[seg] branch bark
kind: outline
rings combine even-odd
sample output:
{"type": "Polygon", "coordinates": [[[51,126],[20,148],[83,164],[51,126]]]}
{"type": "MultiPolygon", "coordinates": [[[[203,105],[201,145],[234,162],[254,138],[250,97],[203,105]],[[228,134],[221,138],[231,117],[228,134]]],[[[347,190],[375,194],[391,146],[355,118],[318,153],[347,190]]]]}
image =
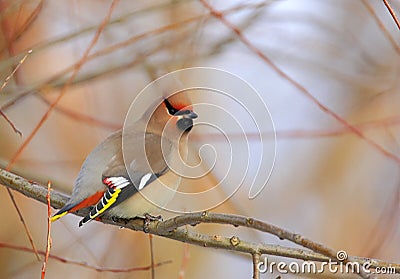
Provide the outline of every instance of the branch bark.
{"type": "MultiPolygon", "coordinates": [[[[250,254],[253,258],[253,262],[260,262],[259,255],[270,255],[302,260],[309,261],[325,262],[334,261],[338,262],[336,251],[323,245],[274,225],[258,220],[252,218],[236,215],[207,212],[200,212],[198,213],[188,213],[163,221],[156,221],[146,222],[141,219],[120,219],[106,214],[102,216],[101,222],[138,231],[142,231],[163,237],[198,246],[216,248],[250,254]],[[281,239],[285,239],[297,244],[308,249],[284,247],[280,245],[274,245],[251,242],[239,239],[237,236],[228,237],[217,235],[212,235],[202,234],[188,228],[188,225],[195,226],[202,223],[208,223],[230,225],[237,227],[245,227],[274,235],[281,239]],[[254,261],[254,255],[257,255],[257,261],[254,261]]],[[[26,196],[46,204],[47,188],[43,186],[0,168],[0,183],[9,188],[17,191],[26,196]]],[[[353,256],[349,256],[346,261],[356,262],[362,265],[368,264],[371,269],[381,268],[393,268],[396,273],[400,273],[400,264],[388,262],[376,259],[371,259],[353,256]]],[[[60,208],[68,201],[69,197],[53,190],[50,195],[51,202],[51,206],[55,208],[60,208]]],[[[83,216],[88,213],[87,208],[74,213],[75,215],[83,216]]],[[[359,274],[363,279],[368,277],[363,274],[359,274]]]]}

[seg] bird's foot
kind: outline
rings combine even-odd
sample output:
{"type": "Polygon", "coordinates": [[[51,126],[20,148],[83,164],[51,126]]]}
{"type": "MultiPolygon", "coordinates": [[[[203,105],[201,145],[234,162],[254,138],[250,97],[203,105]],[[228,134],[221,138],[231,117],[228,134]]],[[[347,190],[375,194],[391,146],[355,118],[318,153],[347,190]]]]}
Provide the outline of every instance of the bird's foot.
{"type": "Polygon", "coordinates": [[[149,226],[151,222],[160,221],[164,220],[163,219],[161,215],[155,216],[154,216],[150,214],[146,213],[143,217],[140,217],[144,220],[143,231],[146,233],[150,232],[149,231],[149,226]]]}
{"type": "Polygon", "coordinates": [[[151,222],[160,221],[164,220],[163,219],[161,215],[155,216],[145,213],[144,216],[138,216],[131,218],[123,218],[115,216],[112,216],[111,218],[113,222],[118,223],[124,223],[126,226],[131,220],[135,220],[139,219],[143,220],[144,224],[143,225],[143,231],[147,233],[149,232],[149,226],[151,222]]]}
{"type": "Polygon", "coordinates": [[[155,216],[147,213],[144,215],[144,219],[150,221],[150,222],[153,221],[163,221],[163,217],[161,215],[155,216]]]}

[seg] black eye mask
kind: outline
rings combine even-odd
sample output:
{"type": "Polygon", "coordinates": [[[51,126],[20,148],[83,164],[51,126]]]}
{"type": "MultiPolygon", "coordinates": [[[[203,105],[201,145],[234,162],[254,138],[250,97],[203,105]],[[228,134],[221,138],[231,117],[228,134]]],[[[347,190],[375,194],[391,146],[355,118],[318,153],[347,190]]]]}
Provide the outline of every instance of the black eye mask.
{"type": "Polygon", "coordinates": [[[193,125],[193,119],[198,118],[197,114],[190,110],[179,110],[172,106],[170,102],[166,99],[164,99],[164,103],[167,109],[169,114],[175,116],[183,116],[182,118],[177,121],[177,127],[181,130],[187,132],[188,132],[192,129],[193,125]]]}
{"type": "Polygon", "coordinates": [[[164,99],[164,103],[167,109],[169,114],[172,115],[176,115],[179,111],[179,110],[172,106],[170,102],[166,99],[164,99]]]}

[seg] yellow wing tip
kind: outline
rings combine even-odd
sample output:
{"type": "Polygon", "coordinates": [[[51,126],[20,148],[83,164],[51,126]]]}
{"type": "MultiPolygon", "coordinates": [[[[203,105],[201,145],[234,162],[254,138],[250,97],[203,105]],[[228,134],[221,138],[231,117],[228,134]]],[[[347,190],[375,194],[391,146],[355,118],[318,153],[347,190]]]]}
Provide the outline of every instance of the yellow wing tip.
{"type": "Polygon", "coordinates": [[[50,220],[52,221],[50,222],[53,222],[59,219],[69,213],[67,212],[69,211],[66,211],[59,214],[55,214],[57,215],[52,216],[50,220]]]}

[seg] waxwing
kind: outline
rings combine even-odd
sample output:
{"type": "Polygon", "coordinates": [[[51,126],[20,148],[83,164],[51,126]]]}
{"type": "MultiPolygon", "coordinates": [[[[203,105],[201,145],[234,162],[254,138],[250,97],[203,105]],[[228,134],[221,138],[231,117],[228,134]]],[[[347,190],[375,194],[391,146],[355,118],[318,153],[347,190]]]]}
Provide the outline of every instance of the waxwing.
{"type": "Polygon", "coordinates": [[[90,213],[80,221],[79,226],[99,217],[106,211],[112,216],[123,218],[141,217],[155,214],[173,198],[174,192],[179,185],[180,177],[178,172],[173,169],[175,162],[181,162],[187,151],[187,136],[193,126],[193,119],[198,117],[193,111],[189,98],[181,92],[166,98],[161,98],[156,109],[146,113],[151,114],[147,119],[141,118],[133,124],[126,126],[124,132],[120,130],[110,135],[89,154],[83,164],[77,177],[71,197],[67,204],[52,217],[52,222],[69,213],[88,207],[92,207],[90,213]]]}

